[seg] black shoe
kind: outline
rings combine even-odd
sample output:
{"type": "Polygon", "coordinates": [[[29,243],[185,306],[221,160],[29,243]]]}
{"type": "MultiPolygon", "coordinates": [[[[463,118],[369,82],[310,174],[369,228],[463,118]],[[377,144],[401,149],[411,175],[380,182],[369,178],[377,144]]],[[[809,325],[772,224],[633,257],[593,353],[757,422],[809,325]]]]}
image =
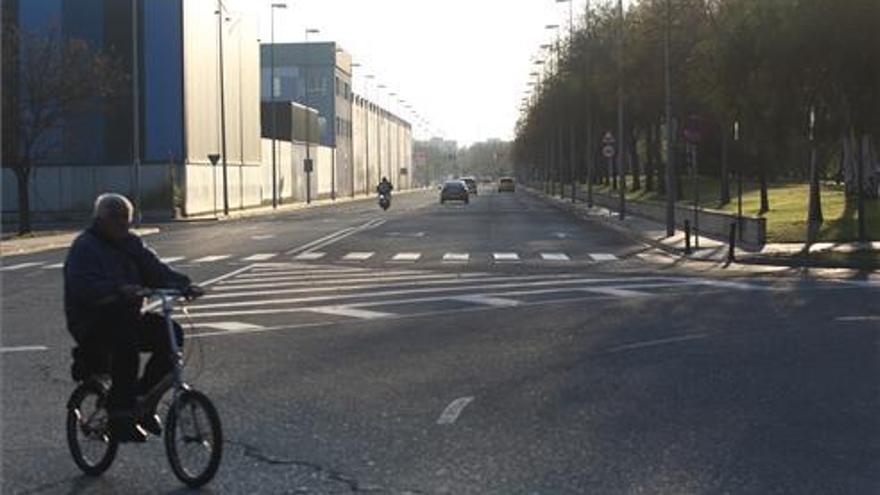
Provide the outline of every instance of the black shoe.
{"type": "Polygon", "coordinates": [[[141,428],[147,432],[156,436],[161,435],[162,431],[162,425],[159,416],[153,412],[153,413],[145,415],[138,420],[138,424],[141,428]]]}
{"type": "Polygon", "coordinates": [[[128,416],[126,417],[116,417],[110,419],[110,433],[112,438],[119,443],[144,443],[147,439],[147,433],[136,423],[132,417],[128,416]]]}

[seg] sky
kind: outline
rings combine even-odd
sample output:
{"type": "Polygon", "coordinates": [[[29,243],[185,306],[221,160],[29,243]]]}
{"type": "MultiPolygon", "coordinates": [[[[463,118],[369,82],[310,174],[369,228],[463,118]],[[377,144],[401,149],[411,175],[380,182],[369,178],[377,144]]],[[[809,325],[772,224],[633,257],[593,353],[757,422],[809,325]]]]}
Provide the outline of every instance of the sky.
{"type": "MultiPolygon", "coordinates": [[[[556,32],[545,29],[546,24],[568,25],[569,5],[551,0],[287,0],[288,9],[275,9],[275,42],[302,42],[306,27],[320,29],[320,34],[310,36],[310,41],[336,41],[363,67],[355,68],[354,90],[387,105],[389,100],[388,93],[396,92],[431,124],[430,129],[417,129],[417,138],[424,138],[427,134],[455,140],[464,145],[492,138],[512,140],[521,102],[542,43],[555,38],[556,32]],[[365,74],[376,75],[368,84],[365,74]],[[382,92],[376,87],[381,84],[389,87],[382,92]]],[[[266,44],[270,38],[270,3],[277,0],[253,0],[260,3],[260,39],[266,44]]],[[[586,0],[573,0],[576,20],[583,16],[586,0]]]]}

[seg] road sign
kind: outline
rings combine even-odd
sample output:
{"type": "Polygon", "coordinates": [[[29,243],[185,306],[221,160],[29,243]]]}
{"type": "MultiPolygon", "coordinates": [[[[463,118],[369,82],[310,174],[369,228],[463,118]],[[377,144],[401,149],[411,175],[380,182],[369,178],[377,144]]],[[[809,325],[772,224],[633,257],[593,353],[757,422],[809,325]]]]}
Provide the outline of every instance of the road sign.
{"type": "Polygon", "coordinates": [[[211,164],[215,166],[221,157],[220,154],[210,154],[209,153],[208,158],[210,160],[211,164]]]}
{"type": "Polygon", "coordinates": [[[606,158],[610,158],[614,157],[615,153],[615,147],[612,145],[608,144],[603,147],[602,152],[604,157],[606,158]]]}
{"type": "Polygon", "coordinates": [[[306,158],[308,159],[304,159],[304,172],[309,173],[313,172],[313,160],[310,158],[306,158]]]}
{"type": "Polygon", "coordinates": [[[609,131],[610,132],[606,132],[603,138],[603,144],[609,145],[613,145],[616,141],[612,133],[609,131]]]}

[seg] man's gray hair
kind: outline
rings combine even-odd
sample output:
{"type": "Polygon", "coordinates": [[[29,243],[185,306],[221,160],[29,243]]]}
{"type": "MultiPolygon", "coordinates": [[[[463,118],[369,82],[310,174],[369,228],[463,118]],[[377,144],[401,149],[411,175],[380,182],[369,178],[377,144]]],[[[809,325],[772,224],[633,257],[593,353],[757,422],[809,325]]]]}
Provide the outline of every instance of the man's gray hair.
{"type": "Polygon", "coordinates": [[[103,219],[108,217],[117,215],[123,212],[127,214],[129,221],[132,220],[134,209],[132,204],[128,198],[121,194],[115,193],[105,193],[98,196],[94,203],[93,212],[93,219],[103,219]]]}

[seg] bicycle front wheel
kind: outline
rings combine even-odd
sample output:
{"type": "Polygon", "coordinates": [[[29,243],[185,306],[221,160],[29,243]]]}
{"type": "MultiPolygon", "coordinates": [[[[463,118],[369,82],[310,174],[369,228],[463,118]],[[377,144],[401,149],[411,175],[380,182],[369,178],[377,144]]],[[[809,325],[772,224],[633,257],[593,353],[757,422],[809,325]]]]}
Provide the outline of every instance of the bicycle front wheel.
{"type": "Polygon", "coordinates": [[[66,428],[69,449],[76,464],[86,474],[92,476],[99,476],[109,468],[114,460],[118,449],[118,444],[111,436],[109,430],[109,415],[106,407],[107,393],[107,388],[95,381],[89,381],[79,386],[72,394],[68,402],[66,428]]]}
{"type": "Polygon", "coordinates": [[[172,401],[166,421],[164,436],[166,452],[172,469],[176,477],[190,487],[195,488],[210,482],[218,470],[222,455],[222,431],[219,416],[215,407],[205,395],[195,390],[187,390],[182,392],[172,401]]]}

